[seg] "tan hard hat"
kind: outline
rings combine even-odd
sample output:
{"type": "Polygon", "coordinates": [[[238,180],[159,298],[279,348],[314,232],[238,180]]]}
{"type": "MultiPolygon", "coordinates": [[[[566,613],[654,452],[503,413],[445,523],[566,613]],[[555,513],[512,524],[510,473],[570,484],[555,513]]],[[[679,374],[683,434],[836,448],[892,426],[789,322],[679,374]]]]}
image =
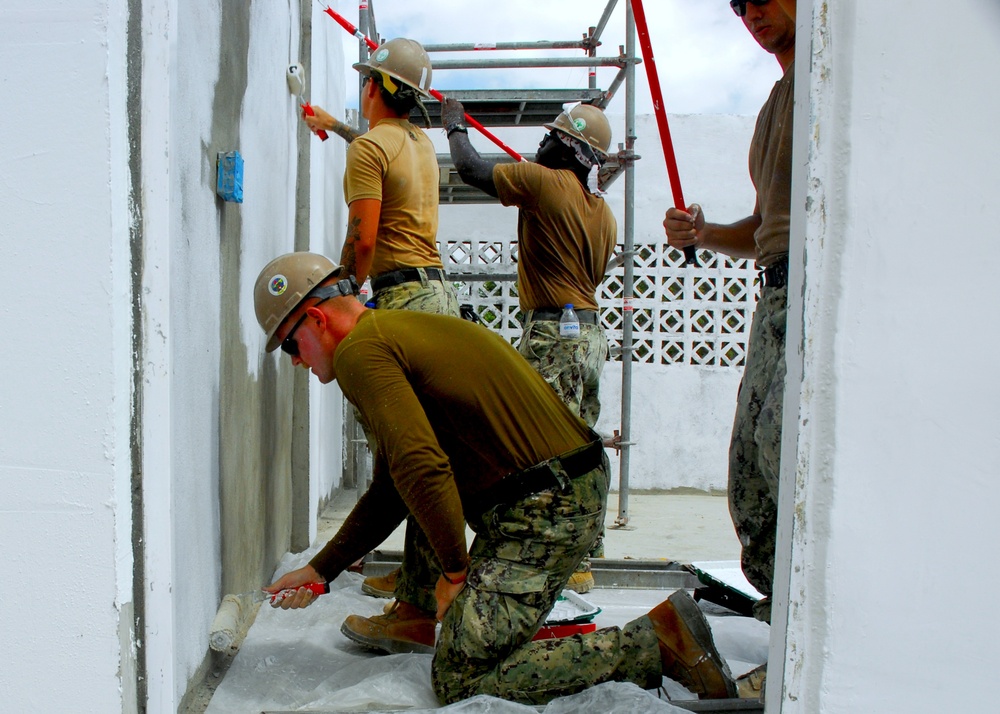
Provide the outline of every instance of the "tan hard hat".
{"type": "Polygon", "coordinates": [[[342,267],[335,264],[323,255],[306,252],[295,252],[280,256],[271,261],[259,274],[254,289],[254,298],[256,317],[267,337],[266,352],[276,350],[280,343],[275,334],[282,323],[308,295],[311,291],[328,278],[336,276],[342,271],[342,267]]]}
{"type": "Polygon", "coordinates": [[[548,129],[560,131],[587,144],[597,151],[606,156],[611,142],[611,132],[610,125],[603,111],[593,105],[585,104],[578,104],[563,112],[551,123],[543,125],[548,129]]]}
{"type": "Polygon", "coordinates": [[[382,75],[383,85],[394,96],[398,89],[394,80],[410,86],[424,97],[430,97],[432,70],[430,58],[420,43],[406,38],[396,38],[387,41],[378,47],[365,63],[354,63],[353,68],[363,73],[378,72],[382,75]]]}

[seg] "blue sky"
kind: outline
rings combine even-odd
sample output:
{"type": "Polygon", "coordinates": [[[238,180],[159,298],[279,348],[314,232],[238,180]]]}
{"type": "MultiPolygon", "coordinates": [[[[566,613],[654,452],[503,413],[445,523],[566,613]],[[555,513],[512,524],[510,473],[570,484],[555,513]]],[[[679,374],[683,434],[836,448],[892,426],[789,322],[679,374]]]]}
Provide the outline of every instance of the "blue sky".
{"type": "MultiPolygon", "coordinates": [[[[645,0],[644,6],[666,110],[674,114],[707,113],[756,114],[780,73],[778,62],[759,47],[724,0],[645,0]]],[[[601,19],[607,0],[505,0],[497,3],[474,0],[372,0],[379,31],[384,38],[409,37],[425,43],[531,41],[577,39],[601,19]]],[[[455,70],[435,72],[432,85],[447,95],[447,89],[496,88],[566,88],[587,86],[586,68],[537,68],[524,70],[455,70]]],[[[619,0],[602,36],[601,56],[616,55],[625,38],[625,0],[619,0]]],[[[637,113],[653,113],[650,92],[643,64],[637,66],[637,113]]],[[[334,0],[329,5],[357,25],[358,3],[334,0]]],[[[350,89],[356,86],[350,63],[357,61],[357,45],[345,32],[350,89]]],[[[618,70],[609,67],[598,70],[598,87],[607,88],[618,70]]],[[[613,113],[625,113],[621,89],[608,110],[613,113]]],[[[544,56],[581,56],[580,51],[545,51],[544,56]]],[[[485,56],[538,56],[529,52],[507,53],[490,52],[485,56]]],[[[356,91],[348,90],[347,105],[357,107],[356,91]]],[[[463,58],[461,53],[435,54],[434,59],[463,58]]],[[[642,54],[637,41],[636,54],[642,54]]]]}

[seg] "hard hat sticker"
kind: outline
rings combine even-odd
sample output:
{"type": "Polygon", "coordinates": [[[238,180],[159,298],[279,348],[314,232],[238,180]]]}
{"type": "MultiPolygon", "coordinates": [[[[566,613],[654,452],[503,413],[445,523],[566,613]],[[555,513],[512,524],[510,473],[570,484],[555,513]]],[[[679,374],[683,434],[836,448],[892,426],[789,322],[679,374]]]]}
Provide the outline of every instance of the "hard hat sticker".
{"type": "Polygon", "coordinates": [[[385,61],[389,55],[389,50],[383,48],[377,52],[375,56],[375,60],[380,63],[385,61]]]}
{"type": "Polygon", "coordinates": [[[268,284],[268,290],[272,296],[278,297],[284,293],[287,289],[288,285],[286,277],[283,275],[279,274],[272,277],[268,284]]]}
{"type": "Polygon", "coordinates": [[[578,117],[573,119],[574,126],[578,131],[582,132],[587,127],[587,123],[585,119],[578,117]]]}

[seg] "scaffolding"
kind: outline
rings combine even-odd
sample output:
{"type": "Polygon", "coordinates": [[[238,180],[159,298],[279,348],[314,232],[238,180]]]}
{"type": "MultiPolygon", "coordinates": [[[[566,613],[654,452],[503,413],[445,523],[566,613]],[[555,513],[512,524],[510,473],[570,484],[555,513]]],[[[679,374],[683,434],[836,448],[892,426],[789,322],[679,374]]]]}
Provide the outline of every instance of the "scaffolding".
{"type": "MultiPolygon", "coordinates": [[[[623,266],[622,330],[620,356],[622,367],[622,396],[619,436],[619,504],[616,527],[629,526],[629,483],[631,400],[633,355],[632,310],[633,287],[635,160],[635,65],[642,60],[636,56],[636,30],[631,3],[625,0],[625,46],[619,46],[617,55],[598,55],[602,35],[619,1],[608,0],[600,19],[577,39],[560,41],[424,44],[425,50],[431,55],[433,71],[579,67],[588,69],[588,87],[582,88],[524,89],[477,89],[448,91],[448,96],[462,102],[466,112],[487,128],[538,127],[553,120],[567,104],[586,103],[605,109],[620,89],[624,91],[625,112],[624,141],[618,143],[618,151],[611,155],[599,174],[599,186],[604,190],[624,174],[624,214],[622,218],[623,246],[607,269],[623,266]],[[518,51],[530,56],[513,58],[433,59],[444,53],[471,52],[484,55],[505,50],[518,51]],[[605,90],[598,86],[598,68],[618,69],[605,90]],[[557,50],[580,50],[582,57],[544,57],[543,52],[557,50]]],[[[496,199],[462,182],[448,153],[437,155],[440,172],[440,206],[497,203],[496,199]]],[[[461,283],[514,282],[517,278],[516,262],[509,259],[503,262],[463,265],[443,261],[448,279],[461,283]]],[[[351,408],[346,410],[348,442],[346,486],[356,486],[361,493],[367,485],[362,477],[367,442],[354,421],[351,408]]],[[[358,32],[380,44],[384,41],[377,31],[374,0],[360,4],[358,32]]],[[[441,126],[441,103],[430,99],[425,104],[433,126],[441,126]]],[[[359,62],[368,62],[370,51],[366,42],[359,42],[359,62]]],[[[490,161],[514,161],[508,154],[483,154],[490,161]]],[[[359,115],[359,131],[367,131],[367,122],[359,115]]],[[[359,76],[359,101],[362,87],[359,76]]],[[[526,161],[535,157],[526,153],[526,161]]]]}

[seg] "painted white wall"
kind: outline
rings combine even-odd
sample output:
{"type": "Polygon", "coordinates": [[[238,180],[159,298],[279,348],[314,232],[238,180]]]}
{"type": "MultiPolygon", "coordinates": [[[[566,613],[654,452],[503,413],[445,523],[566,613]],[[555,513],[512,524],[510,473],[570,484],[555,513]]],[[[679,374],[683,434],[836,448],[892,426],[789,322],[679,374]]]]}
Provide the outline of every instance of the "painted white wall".
{"type": "Polygon", "coordinates": [[[802,395],[797,460],[785,460],[782,489],[793,489],[794,532],[791,539],[790,604],[784,690],[768,687],[784,713],[976,711],[997,698],[993,684],[998,634],[990,596],[1000,587],[995,548],[1000,539],[1000,448],[995,357],[1000,341],[992,327],[1000,297],[995,274],[1000,257],[997,240],[1000,139],[995,129],[1000,97],[988,72],[1000,62],[1000,7],[989,0],[958,0],[948,4],[946,34],[936,13],[901,2],[862,3],[830,0],[799,3],[799,55],[812,48],[812,58],[799,58],[801,100],[796,137],[808,151],[808,170],[796,182],[809,188],[798,219],[805,228],[804,254],[805,274],[802,356],[802,395]]]}
{"type": "Polygon", "coordinates": [[[4,709],[11,711],[52,711],[58,708],[107,712],[124,710],[119,667],[128,668],[128,647],[119,640],[119,623],[130,596],[129,441],[130,376],[127,259],[128,233],[122,160],[124,145],[122,63],[111,67],[109,52],[121,57],[125,23],[105,0],[39,3],[28,0],[9,0],[0,11],[0,64],[5,68],[0,90],[4,129],[0,134],[0,252],[10,286],[0,311],[0,327],[13,339],[0,360],[0,500],[5,505],[0,525],[4,567],[0,595],[9,611],[0,624],[0,638],[7,652],[0,678],[4,709]]]}
{"type": "MultiPolygon", "coordinates": [[[[742,369],[638,364],[633,365],[632,440],[637,442],[630,453],[629,488],[656,490],[685,488],[725,491],[728,465],[728,443],[742,369]],[[636,398],[654,393],[656,398],[636,398]]],[[[669,122],[685,201],[701,204],[709,220],[720,222],[738,221],[753,212],[755,194],[747,170],[747,155],[756,117],[724,115],[670,115],[669,122]]],[[[663,240],[663,213],[674,204],[654,116],[645,114],[636,118],[636,151],[642,158],[636,162],[635,243],[663,240]]],[[[450,205],[441,207],[439,233],[442,238],[516,236],[517,210],[496,205],[450,205]]],[[[602,412],[597,430],[610,435],[622,422],[621,362],[608,362],[601,379],[602,412]]],[[[533,153],[545,132],[544,128],[496,130],[495,134],[520,152],[533,153]]],[[[620,178],[610,189],[606,197],[619,223],[619,241],[623,240],[624,206],[624,178],[620,178]]],[[[624,138],[624,116],[609,115],[613,133],[612,149],[624,138]]],[[[469,133],[478,151],[495,155],[500,150],[476,132],[469,133]]],[[[442,131],[429,131],[440,153],[449,151],[442,131]]],[[[618,487],[619,461],[612,458],[613,487],[618,487]]]]}
{"type": "MultiPolygon", "coordinates": [[[[265,355],[250,296],[253,280],[267,259],[293,248],[298,107],[285,86],[284,68],[298,56],[299,3],[254,3],[249,9],[245,86],[240,107],[227,105],[230,77],[219,76],[227,40],[219,3],[142,2],[142,102],[133,104],[127,92],[128,46],[127,6],[102,0],[46,3],[12,0],[0,8],[0,59],[5,70],[0,96],[6,120],[0,140],[0,250],[13,285],[0,314],[5,333],[24,337],[0,359],[0,498],[6,506],[0,529],[5,566],[0,593],[16,615],[2,619],[0,639],[12,654],[0,674],[4,711],[136,711],[133,627],[132,469],[143,470],[146,631],[139,634],[147,662],[148,712],[173,712],[207,653],[208,630],[220,598],[219,465],[221,311],[227,297],[237,301],[248,376],[278,356],[265,355]],[[245,204],[219,206],[214,194],[219,106],[242,118],[231,130],[246,161],[245,204]],[[139,413],[132,415],[133,226],[142,232],[141,314],[143,398],[139,413]],[[220,275],[233,246],[219,245],[224,220],[241,219],[240,286],[223,287],[220,275]],[[132,186],[128,129],[141,120],[139,185],[132,186]],[[142,463],[133,465],[130,439],[133,423],[140,423],[142,463]],[[128,194],[133,187],[142,209],[133,214],[128,194]]],[[[343,97],[341,38],[323,23],[316,34],[321,83],[330,97],[343,97]]],[[[344,221],[338,206],[314,208],[314,231],[338,247],[344,221]]],[[[334,139],[313,166],[323,185],[342,172],[343,145],[334,139]]],[[[324,457],[339,479],[340,442],[324,457]]],[[[325,105],[342,114],[343,100],[330,99],[325,105]]],[[[339,440],[339,421],[325,425],[339,440]]],[[[328,490],[334,478],[317,480],[328,490]]]]}

